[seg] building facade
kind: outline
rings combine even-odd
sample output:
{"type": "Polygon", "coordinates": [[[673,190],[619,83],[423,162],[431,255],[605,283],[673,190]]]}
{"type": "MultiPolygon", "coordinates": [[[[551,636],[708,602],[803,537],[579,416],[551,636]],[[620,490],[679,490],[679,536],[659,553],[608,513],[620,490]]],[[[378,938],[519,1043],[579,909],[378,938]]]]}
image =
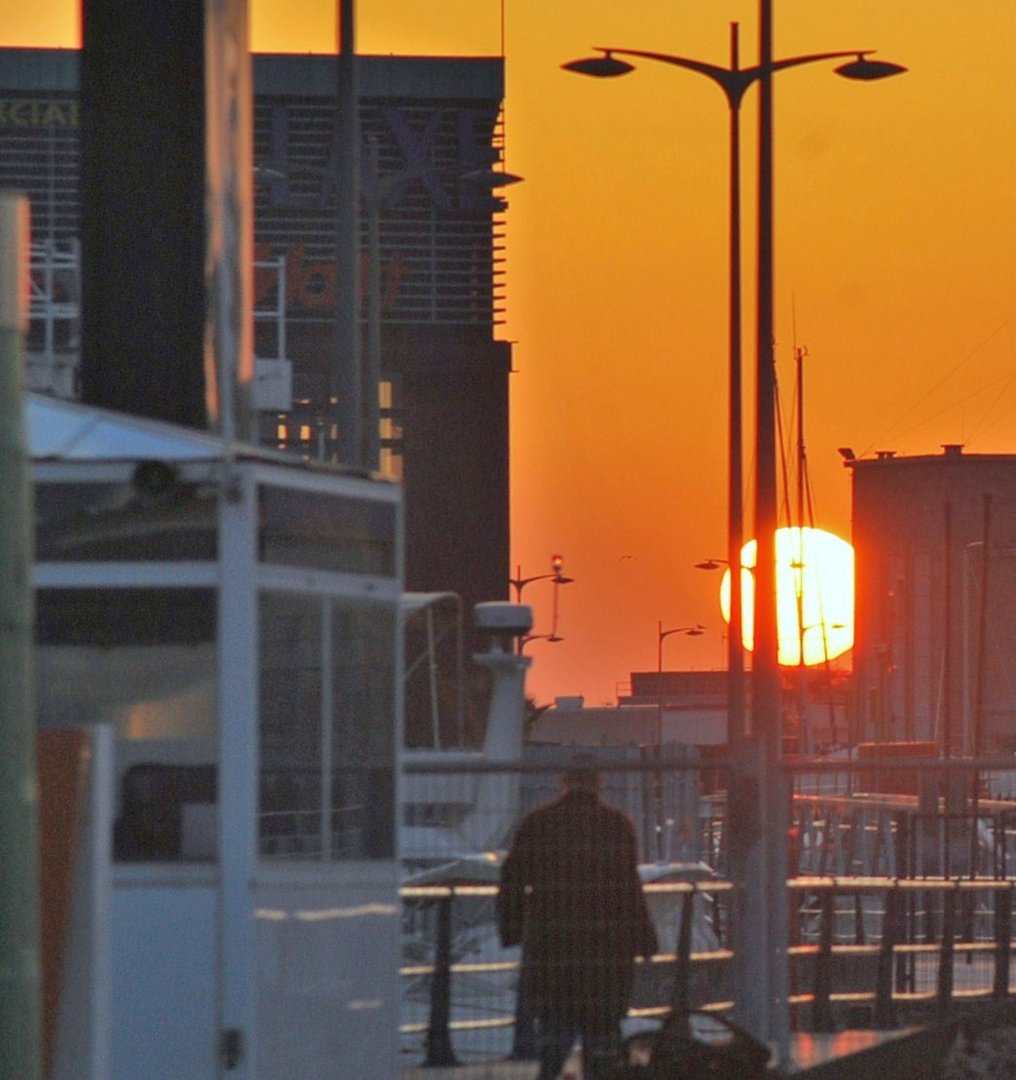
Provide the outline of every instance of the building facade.
{"type": "MultiPolygon", "coordinates": [[[[508,575],[508,385],[510,345],[495,338],[502,309],[501,111],[504,66],[502,59],[363,57],[358,60],[361,179],[360,308],[364,350],[376,341],[381,373],[378,408],[382,471],[402,479],[406,517],[406,588],[415,591],[455,591],[468,612],[475,602],[503,597],[508,575]]],[[[254,310],[256,424],[261,443],[312,457],[334,458],[335,306],[343,287],[336,256],[336,64],[328,56],[260,55],[254,56],[254,310]]],[[[70,399],[80,393],[81,329],[79,54],[74,50],[0,49],[0,186],[27,192],[32,204],[33,259],[29,386],[70,399]]],[[[146,343],[137,342],[140,363],[146,343]]]]}
{"type": "Polygon", "coordinates": [[[942,454],[904,457],[889,452],[847,462],[853,473],[853,538],[856,554],[856,635],[854,653],[855,741],[934,741],[943,753],[995,753],[1016,750],[1016,684],[1012,666],[1016,637],[1011,611],[1016,597],[1016,455],[966,455],[960,445],[946,445],[942,454]]]}

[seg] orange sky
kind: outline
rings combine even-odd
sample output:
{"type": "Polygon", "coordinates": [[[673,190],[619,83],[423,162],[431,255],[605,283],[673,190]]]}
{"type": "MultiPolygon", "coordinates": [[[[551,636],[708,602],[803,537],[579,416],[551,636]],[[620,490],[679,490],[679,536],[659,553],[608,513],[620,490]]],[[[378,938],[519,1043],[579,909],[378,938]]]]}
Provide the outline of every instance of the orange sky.
{"type": "MultiPolygon", "coordinates": [[[[628,78],[603,83],[566,74],[558,66],[600,44],[668,52],[726,64],[730,20],[742,24],[742,64],[755,62],[757,2],[506,0],[507,167],[526,179],[509,191],[507,339],[516,343],[512,384],[513,558],[527,575],[547,571],[551,552],[562,552],[575,583],[561,591],[561,643],[533,642],[530,687],[540,701],[581,692],[590,704],[611,703],[630,671],[655,668],[657,620],[668,627],[703,622],[710,632],[698,638],[667,638],[666,666],[720,667],[725,656],[714,576],[692,569],[694,561],[725,553],[727,112],[722,94],[702,77],[661,65],[645,65],[628,78]]],[[[1016,5],[1010,0],[838,0],[774,0],[776,55],[868,47],[911,68],[904,77],[865,85],[838,79],[827,64],[783,72],[776,79],[776,328],[781,398],[788,421],[793,414],[794,344],[806,348],[806,438],[817,525],[850,537],[850,485],[835,448],[925,453],[955,441],[975,452],[1016,452],[1016,97],[1011,60],[1016,41],[1016,5]]],[[[499,0],[359,0],[357,38],[360,52],[497,54],[501,47],[499,0]]],[[[252,44],[259,49],[329,51],[334,40],[334,1],[258,0],[252,7],[252,44]]],[[[65,0],[0,0],[0,44],[75,45],[77,9],[65,0]]],[[[754,94],[744,102],[746,368],[754,348],[752,296],[754,94]]],[[[537,633],[549,630],[551,588],[541,581],[525,591],[537,612],[537,633]]]]}

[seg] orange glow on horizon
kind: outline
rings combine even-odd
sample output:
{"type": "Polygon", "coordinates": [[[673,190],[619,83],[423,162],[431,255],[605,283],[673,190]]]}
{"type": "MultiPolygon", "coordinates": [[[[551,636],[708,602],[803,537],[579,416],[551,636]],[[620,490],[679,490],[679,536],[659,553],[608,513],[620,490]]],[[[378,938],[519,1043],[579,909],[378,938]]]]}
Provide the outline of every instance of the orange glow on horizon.
{"type": "MultiPolygon", "coordinates": [[[[854,556],[852,544],[824,530],[797,526],[777,529],[775,542],[778,645],[778,662],[785,666],[799,666],[803,646],[803,665],[812,667],[838,657],[852,647],[854,631],[854,556]]],[[[757,542],[753,539],[742,547],[742,643],[750,652],[754,645],[754,573],[757,556],[757,542]]],[[[730,621],[730,568],[724,572],[720,590],[721,611],[726,622],[730,621]]]]}

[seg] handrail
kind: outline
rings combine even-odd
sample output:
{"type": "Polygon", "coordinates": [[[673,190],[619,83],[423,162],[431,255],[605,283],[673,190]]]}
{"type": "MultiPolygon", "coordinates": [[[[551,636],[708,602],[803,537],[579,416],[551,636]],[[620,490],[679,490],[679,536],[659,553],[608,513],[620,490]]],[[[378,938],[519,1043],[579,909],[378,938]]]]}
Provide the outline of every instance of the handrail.
{"type": "MultiPolygon", "coordinates": [[[[1016,878],[996,879],[939,876],[916,879],[876,876],[817,875],[788,879],[791,894],[817,896],[820,905],[817,941],[793,944],[787,952],[790,957],[814,961],[813,988],[793,991],[788,1000],[797,1008],[810,1006],[812,1031],[834,1030],[833,1005],[872,1005],[876,1027],[894,1028],[898,1004],[922,1004],[933,1007],[941,1018],[956,1001],[1004,999],[1009,996],[1009,970],[1012,947],[1011,914],[1016,878]],[[864,911],[883,917],[878,941],[845,943],[835,940],[835,895],[847,893],[856,896],[885,894],[885,908],[864,911]],[[959,941],[959,904],[964,896],[991,898],[992,937],[959,941]],[[916,941],[917,919],[911,916],[909,938],[906,923],[908,897],[941,897],[941,929],[935,941],[916,941]],[[988,954],[995,958],[990,987],[956,987],[952,976],[954,956],[988,954]],[[876,957],[875,986],[833,989],[833,968],[837,958],[876,957]],[[934,985],[923,989],[905,988],[894,965],[935,953],[941,957],[934,985]]],[[[433,963],[408,964],[399,969],[401,977],[431,977],[431,1011],[428,1024],[404,1023],[399,1030],[404,1035],[427,1033],[428,1063],[453,1062],[452,1033],[512,1027],[515,1019],[511,1015],[465,1020],[451,1018],[451,988],[453,976],[500,973],[518,970],[518,960],[454,961],[450,957],[452,905],[457,900],[496,897],[497,884],[451,884],[420,886],[406,885],[399,890],[403,901],[436,901],[440,913],[438,951],[433,963]]],[[[691,933],[680,934],[675,953],[660,953],[639,963],[676,965],[679,984],[673,1001],[630,1009],[631,1018],[663,1018],[678,1000],[690,1005],[689,980],[693,966],[728,961],[735,955],[727,948],[696,951],[691,948],[691,933]]],[[[682,896],[683,921],[689,922],[690,902],[696,893],[721,895],[733,891],[732,883],[723,879],[688,882],[646,883],[644,893],[682,896]]],[[[724,1013],[732,1007],[732,1001],[710,1001],[695,1006],[724,1013]]]]}

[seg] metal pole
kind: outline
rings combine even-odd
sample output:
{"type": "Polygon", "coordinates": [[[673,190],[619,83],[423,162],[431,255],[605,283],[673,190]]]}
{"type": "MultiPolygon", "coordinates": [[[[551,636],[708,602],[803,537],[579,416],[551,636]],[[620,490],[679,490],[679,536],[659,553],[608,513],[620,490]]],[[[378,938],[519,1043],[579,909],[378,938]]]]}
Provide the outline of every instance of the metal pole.
{"type": "Polygon", "coordinates": [[[380,226],[379,217],[381,193],[378,140],[371,135],[368,142],[368,162],[370,190],[366,199],[368,235],[367,344],[363,391],[364,399],[365,450],[364,467],[377,471],[380,466],[380,409],[381,357],[381,309],[380,226]]]}
{"type": "Polygon", "coordinates": [[[557,635],[559,612],[559,591],[560,583],[558,579],[553,579],[553,592],[552,615],[551,638],[555,638],[557,635]]]}
{"type": "Polygon", "coordinates": [[[972,756],[976,758],[981,754],[984,737],[984,724],[983,715],[984,709],[987,631],[987,613],[989,593],[990,535],[992,497],[989,492],[983,495],[983,519],[981,573],[978,614],[977,650],[975,669],[975,693],[972,730],[971,734],[972,756]]]}
{"type": "Polygon", "coordinates": [[[663,642],[665,635],[662,621],[658,621],[657,716],[655,751],[656,770],[654,774],[654,817],[656,860],[662,863],[664,855],[663,834],[662,777],[663,714],[664,708],[664,695],[662,677],[662,662],[663,642]]]}
{"type": "Polygon", "coordinates": [[[952,682],[952,575],[952,503],[947,499],[943,506],[943,641],[940,745],[942,758],[951,758],[953,749],[952,682]]]}
{"type": "MultiPolygon", "coordinates": [[[[742,615],[741,550],[743,544],[743,519],[741,354],[742,350],[741,299],[740,149],[739,100],[727,93],[730,116],[729,149],[729,343],[728,550],[728,564],[730,575],[730,612],[727,647],[728,743],[733,746],[745,737],[744,661],[742,615]]],[[[738,23],[731,23],[731,71],[739,70],[738,23]]]]}
{"type": "Polygon", "coordinates": [[[0,1075],[19,1080],[37,1080],[42,1076],[41,997],[36,776],[32,680],[33,607],[32,600],[33,512],[24,422],[22,392],[28,309],[29,205],[25,196],[8,193],[0,195],[0,466],[2,507],[0,511],[0,850],[3,854],[3,870],[0,874],[0,969],[3,973],[3,990],[0,994],[0,1031],[4,1032],[0,1075]]]}
{"type": "Polygon", "coordinates": [[[760,783],[765,901],[762,908],[767,926],[765,987],[768,999],[767,1038],[775,1044],[780,1065],[789,1060],[789,1031],[787,949],[786,845],[787,815],[780,768],[782,740],[779,673],[777,663],[777,632],[775,546],[777,518],[773,288],[773,171],[772,0],[760,0],[757,292],[756,449],[756,491],[755,530],[757,545],[753,676],[755,711],[755,737],[761,742],[760,783]]]}
{"type": "MultiPolygon", "coordinates": [[[[980,755],[984,736],[983,726],[985,669],[985,655],[986,647],[990,529],[992,498],[991,493],[984,493],[983,498],[982,566],[979,598],[975,701],[971,734],[971,754],[975,759],[980,755]]],[[[972,771],[970,857],[970,877],[976,877],[978,870],[979,835],[978,828],[980,785],[980,773],[976,768],[972,771]]],[[[964,598],[967,591],[966,575],[964,570],[964,598]]]]}
{"type": "Polygon", "coordinates": [[[795,359],[797,391],[797,473],[796,477],[797,511],[796,606],[798,626],[798,640],[799,654],[796,674],[797,708],[797,729],[796,752],[805,754],[813,752],[813,746],[808,727],[805,659],[804,655],[805,639],[805,555],[804,551],[805,501],[804,382],[803,362],[805,350],[797,347],[795,359]]]}
{"type": "Polygon", "coordinates": [[[206,274],[212,296],[205,313],[205,398],[209,419],[223,437],[229,457],[235,440],[257,441],[253,394],[254,369],[251,267],[253,263],[253,136],[252,69],[248,45],[247,0],[226,0],[206,7],[206,89],[205,208],[206,274]]]}
{"type": "Polygon", "coordinates": [[[437,900],[437,923],[434,968],[431,978],[430,1011],[424,1068],[454,1068],[458,1063],[453,1049],[450,1031],[451,1009],[451,979],[452,913],[453,893],[437,900]]]}
{"type": "Polygon", "coordinates": [[[339,148],[336,182],[336,321],[334,367],[328,388],[329,401],[324,412],[325,436],[321,443],[326,447],[337,437],[338,458],[342,463],[355,468],[360,467],[363,457],[362,384],[360,355],[358,241],[359,138],[358,109],[358,84],[355,57],[354,0],[339,0],[339,50],[337,60],[336,100],[336,135],[339,148]],[[331,430],[333,423],[337,424],[337,433],[331,430]]]}
{"type": "MultiPolygon", "coordinates": [[[[727,648],[728,740],[735,764],[728,794],[729,855],[730,873],[735,886],[735,912],[731,924],[734,949],[734,1015],[745,1028],[763,1040],[769,1036],[766,1015],[767,977],[765,920],[764,855],[760,814],[758,735],[755,717],[747,718],[743,632],[742,552],[744,531],[743,488],[742,309],[741,268],[740,95],[726,88],[729,110],[729,273],[728,346],[729,411],[728,422],[728,566],[730,574],[730,613],[727,648]]],[[[733,22],[730,35],[731,71],[739,70],[739,26],[733,22]]]]}

